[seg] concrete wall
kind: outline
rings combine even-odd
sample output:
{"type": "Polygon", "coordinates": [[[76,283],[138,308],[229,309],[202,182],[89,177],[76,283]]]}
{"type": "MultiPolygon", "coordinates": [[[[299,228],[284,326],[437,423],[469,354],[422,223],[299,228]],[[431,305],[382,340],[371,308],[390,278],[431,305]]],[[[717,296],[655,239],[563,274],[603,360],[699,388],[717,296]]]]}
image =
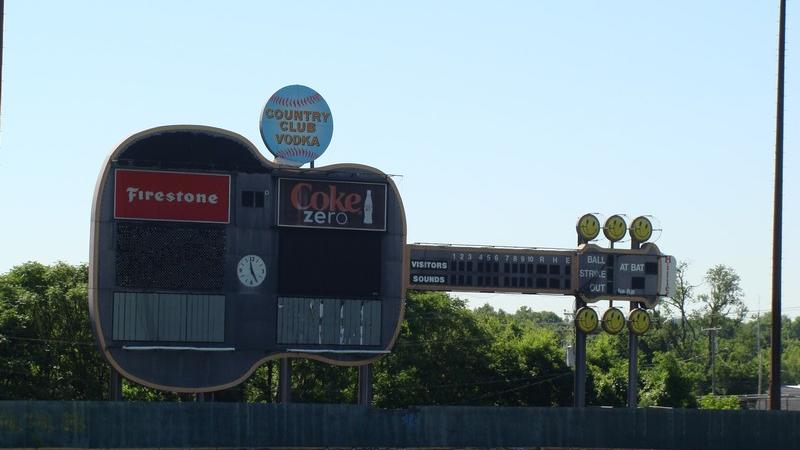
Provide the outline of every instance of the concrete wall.
{"type": "Polygon", "coordinates": [[[403,410],[369,409],[351,405],[194,403],[65,402],[0,402],[0,447],[144,448],[149,447],[420,447],[566,447],[707,449],[800,448],[800,413],[777,411],[721,411],[654,409],[435,407],[425,407],[403,410]]]}

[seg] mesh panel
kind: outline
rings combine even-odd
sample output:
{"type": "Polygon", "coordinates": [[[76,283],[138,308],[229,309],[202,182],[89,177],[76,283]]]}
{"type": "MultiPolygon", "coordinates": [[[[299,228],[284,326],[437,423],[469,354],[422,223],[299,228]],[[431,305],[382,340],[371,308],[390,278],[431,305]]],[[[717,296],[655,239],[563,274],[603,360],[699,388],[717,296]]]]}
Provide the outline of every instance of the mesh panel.
{"type": "Polygon", "coordinates": [[[116,241],[116,283],[117,287],[132,288],[182,290],[219,290],[223,288],[226,235],[225,228],[221,226],[203,225],[145,224],[125,222],[118,222],[116,241]]]}

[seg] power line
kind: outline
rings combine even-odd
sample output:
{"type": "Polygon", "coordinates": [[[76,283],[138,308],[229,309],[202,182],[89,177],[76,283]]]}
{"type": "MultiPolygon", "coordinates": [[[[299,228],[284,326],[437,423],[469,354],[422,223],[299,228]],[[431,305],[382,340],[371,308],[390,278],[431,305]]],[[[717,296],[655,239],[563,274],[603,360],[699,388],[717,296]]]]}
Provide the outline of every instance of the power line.
{"type": "Polygon", "coordinates": [[[37,338],[26,337],[9,335],[4,335],[0,334],[0,338],[4,338],[10,340],[27,341],[49,343],[57,343],[67,345],[76,345],[93,346],[96,344],[91,341],[85,341],[65,340],[59,339],[37,338]]]}

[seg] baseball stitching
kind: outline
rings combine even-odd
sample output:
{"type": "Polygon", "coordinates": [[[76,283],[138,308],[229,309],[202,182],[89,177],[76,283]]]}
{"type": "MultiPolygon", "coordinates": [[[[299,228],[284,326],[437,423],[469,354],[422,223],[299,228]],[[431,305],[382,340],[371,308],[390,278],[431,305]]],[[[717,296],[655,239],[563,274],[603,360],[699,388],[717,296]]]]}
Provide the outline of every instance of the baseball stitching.
{"type": "Polygon", "coordinates": [[[303,148],[297,147],[292,147],[287,149],[279,151],[276,155],[278,157],[288,159],[293,157],[312,158],[312,159],[320,155],[319,154],[303,148]]]}
{"type": "Polygon", "coordinates": [[[322,98],[321,94],[316,94],[308,96],[303,98],[297,99],[291,99],[280,96],[275,94],[269,99],[269,103],[270,102],[278,104],[282,106],[287,106],[298,107],[310,105],[319,102],[322,98]]]}

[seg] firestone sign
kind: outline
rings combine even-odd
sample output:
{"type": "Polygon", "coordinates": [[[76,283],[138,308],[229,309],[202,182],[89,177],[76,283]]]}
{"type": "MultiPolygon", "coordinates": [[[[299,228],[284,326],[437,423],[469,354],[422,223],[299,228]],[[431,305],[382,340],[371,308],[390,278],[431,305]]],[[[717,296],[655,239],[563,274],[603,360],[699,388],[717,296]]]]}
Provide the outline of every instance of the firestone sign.
{"type": "Polygon", "coordinates": [[[118,169],[115,173],[115,189],[114,218],[121,219],[160,220],[194,222],[228,223],[230,219],[229,203],[230,183],[230,176],[213,174],[152,171],[118,169]]]}
{"type": "Polygon", "coordinates": [[[337,182],[330,181],[281,178],[279,184],[278,226],[292,227],[323,228],[380,231],[386,231],[386,202],[387,190],[385,184],[371,183],[337,182]]]}

